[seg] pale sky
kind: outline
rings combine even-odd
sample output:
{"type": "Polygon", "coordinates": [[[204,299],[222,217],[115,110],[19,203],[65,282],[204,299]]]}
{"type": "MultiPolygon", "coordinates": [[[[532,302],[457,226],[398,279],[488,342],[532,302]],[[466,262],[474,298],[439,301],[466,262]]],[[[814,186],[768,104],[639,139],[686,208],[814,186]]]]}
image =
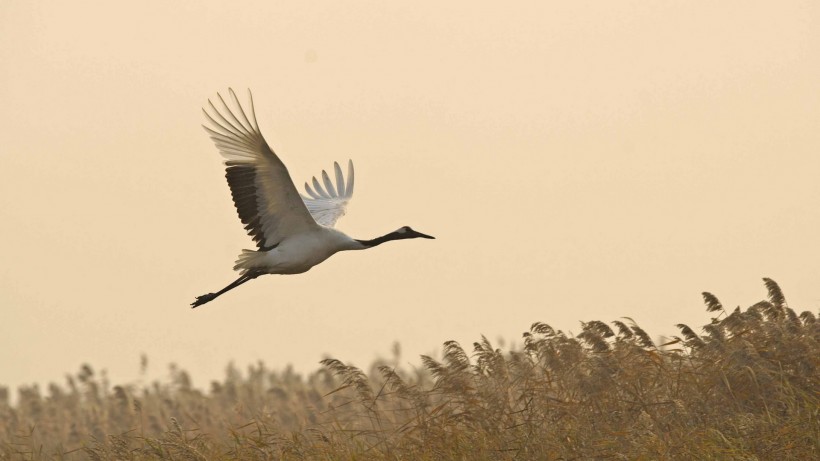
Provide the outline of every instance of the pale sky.
{"type": "Polygon", "coordinates": [[[291,363],[300,371],[312,371],[326,354],[363,367],[400,341],[406,364],[453,338],[468,347],[481,336],[517,341],[535,320],[578,333],[581,321],[632,317],[653,336],[677,333],[676,322],[698,326],[708,321],[699,293],[710,290],[728,306],[747,306],[765,297],[762,276],[778,281],[794,309],[817,311],[820,304],[820,5],[817,1],[628,2],[320,1],[201,2],[15,1],[0,1],[0,253],[0,385],[58,381],[84,363],[107,370],[115,383],[137,378],[140,353],[148,354],[154,376],[163,377],[170,361],[190,371],[195,385],[206,387],[232,359],[241,366],[260,359],[277,368],[291,363]],[[230,86],[243,95],[251,87],[261,130],[299,183],[351,157],[356,164],[356,194],[338,228],[356,238],[372,238],[407,224],[438,239],[392,242],[369,251],[340,253],[302,276],[264,276],[194,311],[188,307],[196,295],[218,290],[236,278],[231,266],[241,249],[254,247],[234,212],[219,153],[201,128],[203,104],[230,86]]]}

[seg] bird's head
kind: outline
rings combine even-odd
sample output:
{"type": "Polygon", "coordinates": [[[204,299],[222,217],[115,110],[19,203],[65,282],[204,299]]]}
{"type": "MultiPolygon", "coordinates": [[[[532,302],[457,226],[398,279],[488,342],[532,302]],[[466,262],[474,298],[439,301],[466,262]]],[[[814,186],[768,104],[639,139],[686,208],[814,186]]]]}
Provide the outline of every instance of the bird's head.
{"type": "Polygon", "coordinates": [[[404,226],[394,232],[396,239],[424,238],[429,239],[435,239],[435,237],[415,231],[415,230],[408,226],[404,226]]]}

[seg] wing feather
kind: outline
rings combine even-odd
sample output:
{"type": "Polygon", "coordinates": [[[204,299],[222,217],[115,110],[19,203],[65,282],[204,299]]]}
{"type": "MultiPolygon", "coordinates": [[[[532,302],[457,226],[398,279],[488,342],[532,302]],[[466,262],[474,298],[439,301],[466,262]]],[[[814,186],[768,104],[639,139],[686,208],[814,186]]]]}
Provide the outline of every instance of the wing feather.
{"type": "Polygon", "coordinates": [[[335,187],[331,181],[327,173],[324,169],[322,172],[322,176],[326,191],[331,198],[335,198],[338,196],[335,187]]]}
{"type": "Polygon", "coordinates": [[[312,178],[313,188],[305,182],[305,189],[308,195],[302,195],[302,199],[316,222],[327,227],[333,227],[340,217],[344,216],[347,205],[352,197],[354,172],[352,161],[349,161],[347,183],[338,163],[334,162],[334,169],[336,184],[334,185],[330,177],[326,171],[322,171],[322,177],[324,184],[324,189],[316,177],[312,178]]]}
{"type": "Polygon", "coordinates": [[[312,198],[317,199],[321,198],[322,197],[312,190],[310,186],[306,181],[304,186],[307,192],[312,198]]]}
{"type": "Polygon", "coordinates": [[[345,194],[349,197],[352,197],[353,192],[354,188],[354,170],[352,160],[350,160],[348,164],[348,175],[347,182],[345,190],[345,194]]]}
{"type": "Polygon", "coordinates": [[[315,190],[321,197],[325,199],[329,199],[331,198],[323,188],[316,178],[317,177],[313,177],[312,180],[313,185],[315,190]]]}
{"type": "Polygon", "coordinates": [[[203,126],[225,159],[227,179],[238,214],[248,233],[261,249],[272,247],[288,236],[308,230],[316,224],[293,183],[286,167],[266,142],[258,127],[252,97],[249,90],[249,112],[246,113],[232,89],[228,90],[236,110],[232,110],[221,95],[217,94],[221,108],[208,101],[210,111],[202,109],[211,126],[203,126]]]}
{"type": "Polygon", "coordinates": [[[334,162],[334,168],[337,188],[337,192],[338,196],[345,196],[345,187],[344,178],[340,167],[338,162],[334,162]]]}

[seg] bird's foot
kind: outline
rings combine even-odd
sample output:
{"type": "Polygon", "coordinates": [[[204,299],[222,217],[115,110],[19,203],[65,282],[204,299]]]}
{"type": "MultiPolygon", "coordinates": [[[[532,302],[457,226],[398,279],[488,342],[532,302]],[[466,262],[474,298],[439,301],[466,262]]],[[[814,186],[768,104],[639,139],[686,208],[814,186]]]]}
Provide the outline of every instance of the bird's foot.
{"type": "Polygon", "coordinates": [[[209,294],[202,295],[197,297],[196,299],[191,305],[192,308],[195,308],[212,300],[217,296],[213,293],[207,293],[209,294]]]}

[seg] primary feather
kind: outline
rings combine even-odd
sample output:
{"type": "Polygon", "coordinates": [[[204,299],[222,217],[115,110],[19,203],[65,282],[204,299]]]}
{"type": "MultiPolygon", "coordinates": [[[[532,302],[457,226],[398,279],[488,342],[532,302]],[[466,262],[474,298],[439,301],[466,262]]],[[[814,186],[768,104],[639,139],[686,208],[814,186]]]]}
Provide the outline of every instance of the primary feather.
{"type": "Polygon", "coordinates": [[[228,91],[237,108],[238,118],[231,110],[220,95],[218,97],[222,107],[221,111],[209,100],[213,115],[204,111],[212,127],[204,127],[225,159],[227,180],[241,221],[260,249],[272,247],[288,236],[309,230],[315,223],[295,187],[286,167],[265,141],[258,127],[251,98],[250,105],[250,118],[243,110],[233,90],[228,91]]]}
{"type": "Polygon", "coordinates": [[[347,205],[352,197],[354,180],[354,169],[352,161],[348,161],[348,176],[346,184],[340,165],[334,161],[334,168],[336,183],[335,187],[326,171],[322,171],[322,177],[325,186],[325,190],[316,178],[312,180],[315,190],[306,182],[304,186],[308,195],[301,194],[302,199],[311,215],[318,224],[328,227],[334,227],[339,218],[344,216],[347,205]]]}

